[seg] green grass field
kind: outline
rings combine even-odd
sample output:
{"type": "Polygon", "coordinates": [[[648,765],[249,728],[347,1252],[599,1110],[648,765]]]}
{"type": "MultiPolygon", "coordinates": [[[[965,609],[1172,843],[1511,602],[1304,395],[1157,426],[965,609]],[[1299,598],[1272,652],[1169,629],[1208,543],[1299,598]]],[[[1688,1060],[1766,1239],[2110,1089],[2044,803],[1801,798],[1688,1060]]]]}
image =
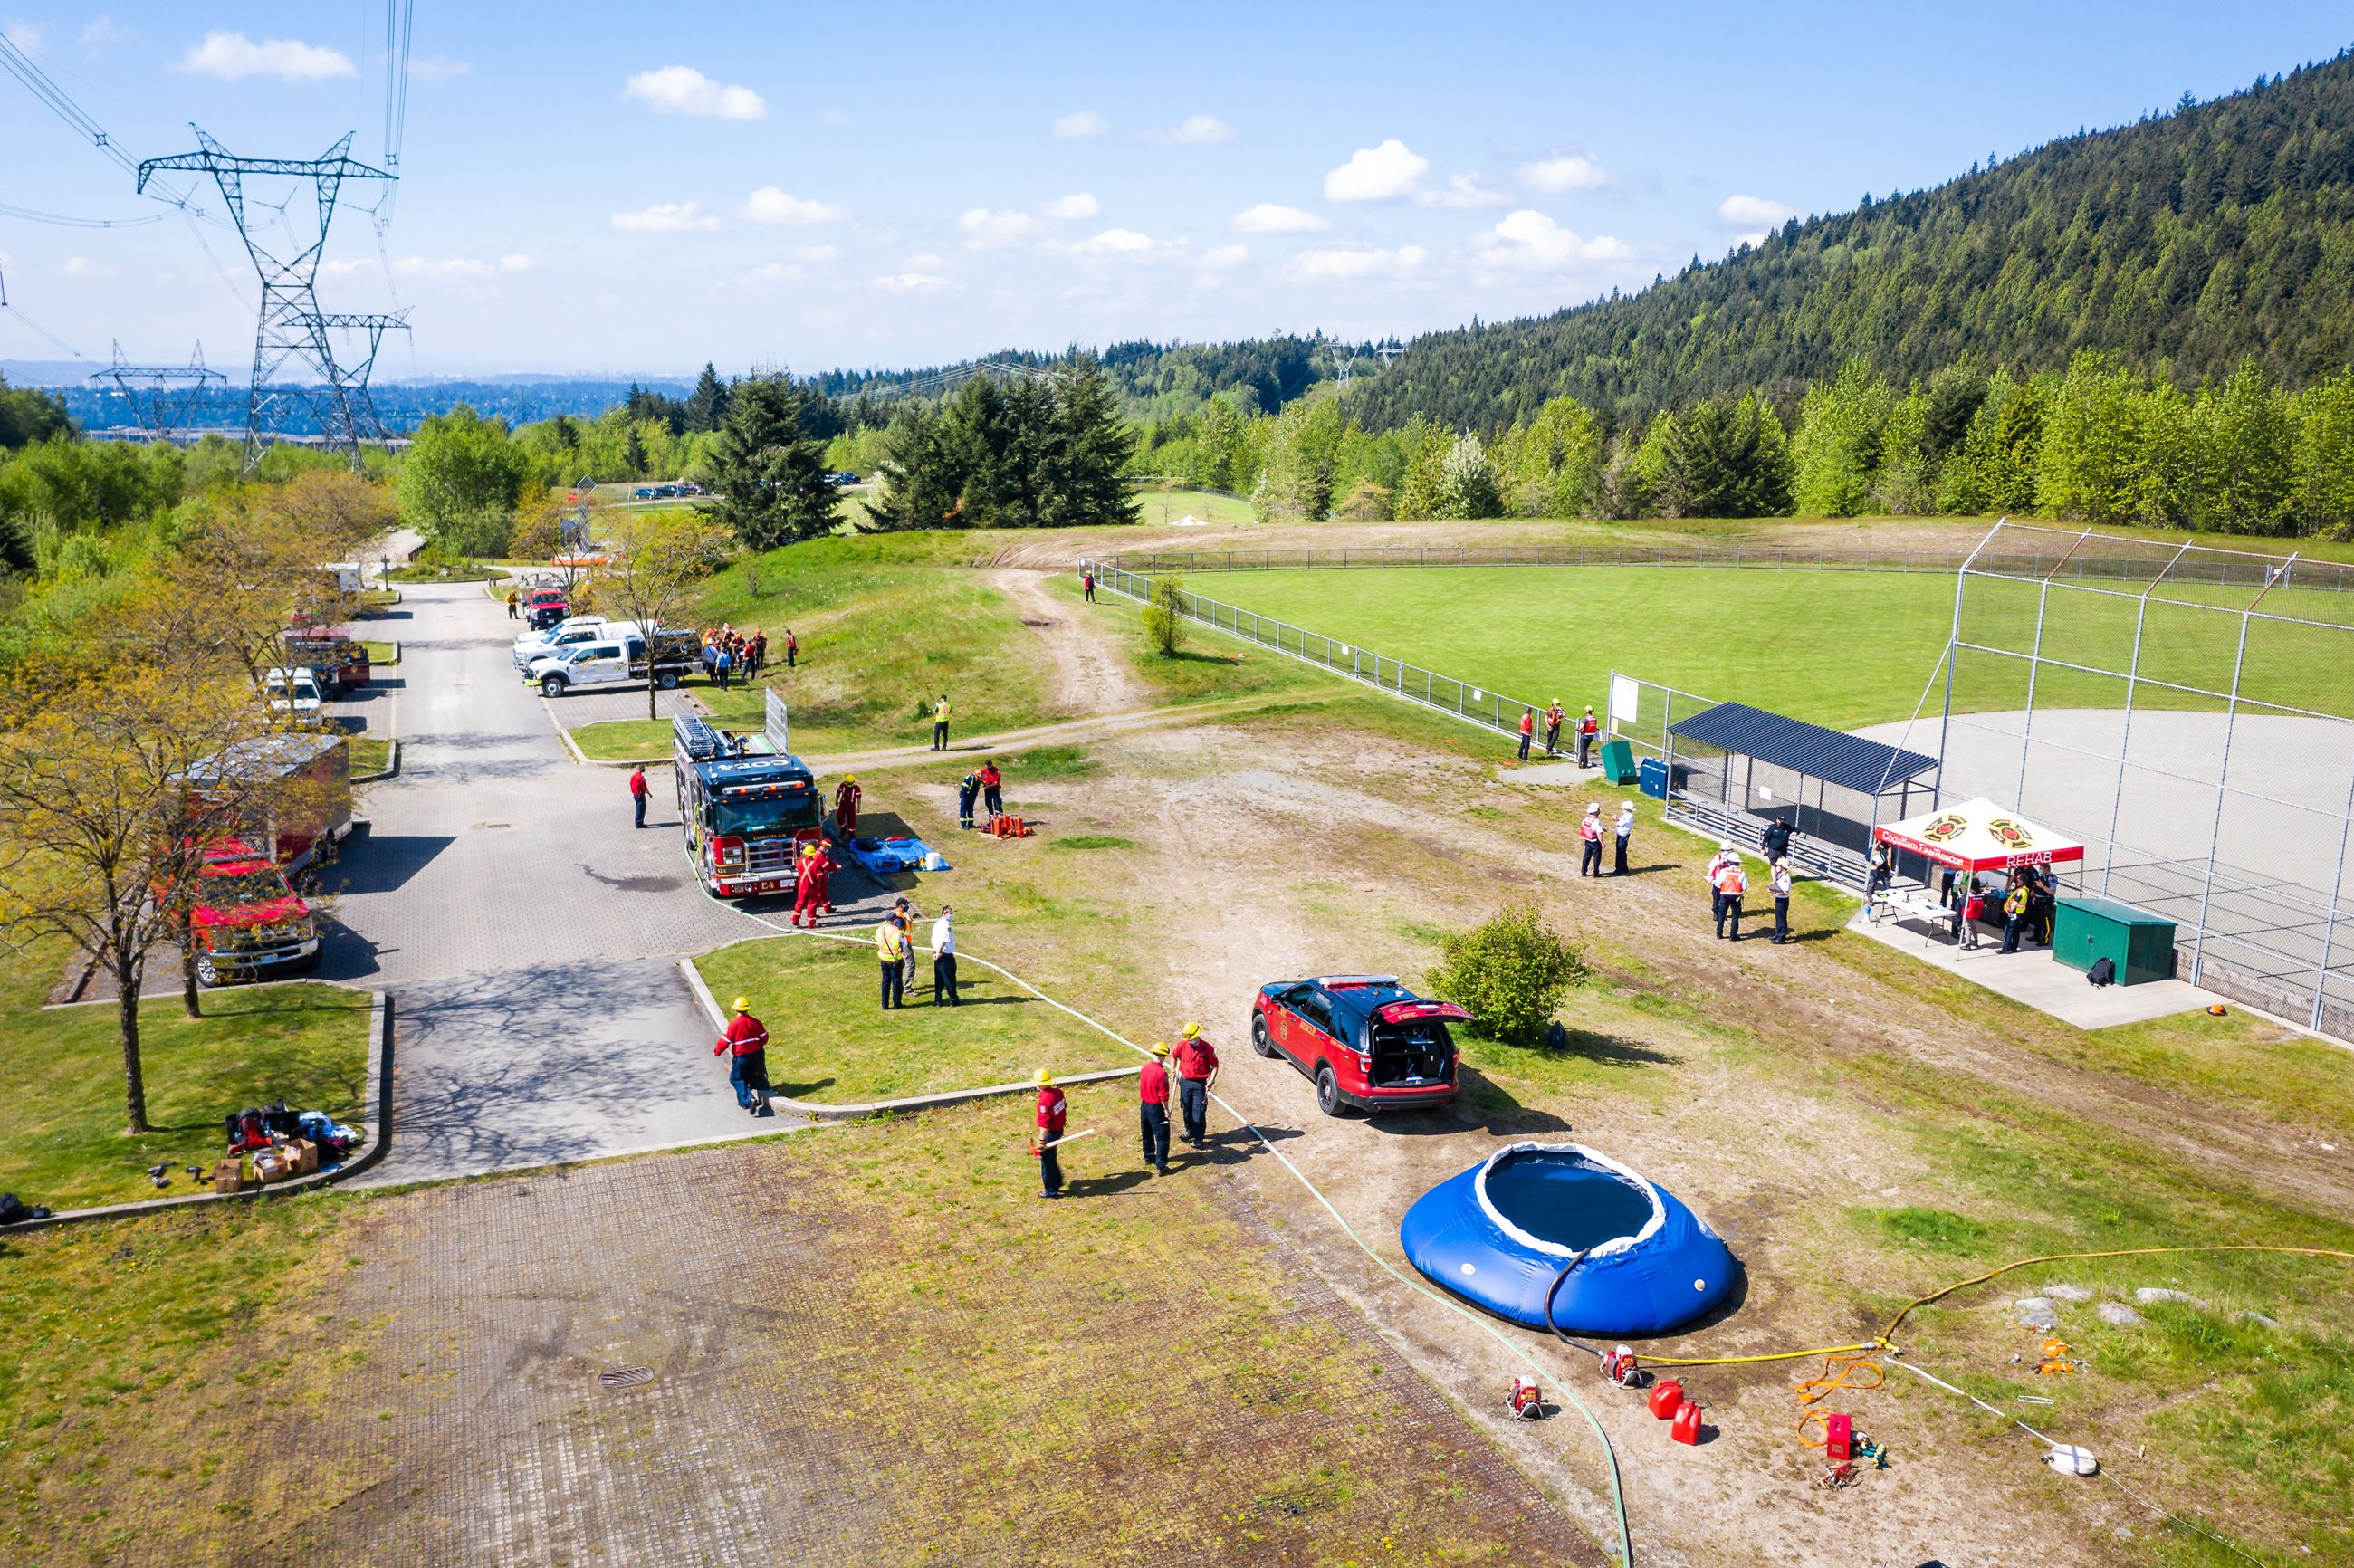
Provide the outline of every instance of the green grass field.
{"type": "Polygon", "coordinates": [[[368,995],[319,983],[207,991],[204,1019],[186,1020],[176,998],[149,1000],[142,1006],[143,1061],[152,1134],[126,1137],[123,1078],[115,1011],[110,1003],[42,1011],[39,992],[57,967],[18,958],[0,984],[0,1073],[10,1087],[0,1098],[0,1188],[54,1209],[186,1194],[197,1189],[180,1165],[210,1165],[222,1148],[222,1118],[228,1112],[277,1100],[355,1123],[365,1117],[368,995]],[[156,1192],[145,1169],[167,1160],[177,1171],[168,1195],[156,1192]]]}
{"type": "MultiPolygon", "coordinates": [[[[1135,1065],[1136,1055],[979,966],[967,963],[959,975],[963,1005],[954,1009],[931,1006],[931,959],[919,951],[910,1007],[886,1013],[879,1007],[879,968],[873,947],[801,937],[777,937],[741,942],[696,959],[698,969],[720,1003],[745,994],[772,1031],[768,1058],[770,1082],[777,1093],[822,1104],[854,1104],[1025,1080],[1043,1065],[1062,1074],[1135,1065]],[[798,1029],[791,1020],[824,1019],[823,1029],[798,1029]]],[[[919,942],[928,939],[928,922],[916,931],[919,942]]]]}
{"type": "MultiPolygon", "coordinates": [[[[1911,717],[1938,670],[1954,613],[1954,577],[1943,575],[1631,567],[1513,567],[1202,574],[1186,582],[1191,591],[1541,705],[1556,697],[1574,711],[1589,702],[1600,709],[1611,669],[1720,701],[1739,701],[1840,728],[1911,717]]],[[[2220,708],[2221,702],[2148,682],[2228,688],[2239,655],[2240,617],[2202,606],[2244,606],[2245,590],[2183,589],[2175,603],[2054,588],[2044,624],[2044,655],[2117,670],[2131,664],[2138,620],[2144,682],[2133,695],[2137,706],[2220,708]]],[[[2306,590],[2267,597],[2265,611],[2332,622],[2324,628],[2262,619],[2251,623],[2241,689],[2265,702],[2354,718],[2354,689],[2344,680],[2354,636],[2336,626],[2354,618],[2354,599],[2306,590]]],[[[1973,578],[1965,602],[1966,640],[2023,653],[2033,649],[2037,588],[2006,579],[1973,578]]],[[[1955,706],[1968,711],[2015,710],[2028,702],[2026,661],[1966,652],[1956,673],[1955,706]]],[[[2125,681],[2044,667],[2038,707],[2124,707],[2125,681]]],[[[1928,694],[1932,710],[1943,702],[1942,681],[1928,694]]]]}
{"type": "Polygon", "coordinates": [[[1217,527],[1254,524],[1258,520],[1255,509],[1247,500],[1214,492],[1161,489],[1138,491],[1136,497],[1142,522],[1155,535],[1151,542],[1157,547],[1178,548],[1188,529],[1172,529],[1164,535],[1163,528],[1188,515],[1217,527]]]}

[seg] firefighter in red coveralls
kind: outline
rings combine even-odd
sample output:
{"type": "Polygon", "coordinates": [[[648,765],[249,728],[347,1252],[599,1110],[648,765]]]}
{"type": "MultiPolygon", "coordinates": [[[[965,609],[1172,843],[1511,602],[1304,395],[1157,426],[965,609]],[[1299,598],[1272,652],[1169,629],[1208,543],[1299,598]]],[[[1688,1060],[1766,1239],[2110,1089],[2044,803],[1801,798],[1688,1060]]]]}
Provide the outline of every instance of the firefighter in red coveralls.
{"type": "Polygon", "coordinates": [[[825,908],[825,872],[831,869],[831,862],[819,843],[810,842],[802,845],[796,867],[796,897],[790,925],[815,927],[819,913],[825,908]]]}
{"type": "Polygon", "coordinates": [[[731,1054],[729,1080],[741,1107],[755,1118],[769,1114],[769,1084],[765,1068],[765,1051],[769,1033],[751,1012],[748,999],[738,995],[732,1003],[733,1017],[715,1044],[714,1054],[731,1054]]]}
{"type": "Polygon", "coordinates": [[[1042,1187],[1040,1196],[1044,1199],[1057,1199],[1062,1195],[1063,1179],[1057,1150],[1048,1146],[1064,1136],[1067,1110],[1066,1095],[1055,1085],[1051,1071],[1041,1067],[1034,1079],[1038,1086],[1034,1129],[1031,1141],[1033,1153],[1039,1159],[1042,1187]]]}
{"type": "Polygon", "coordinates": [[[837,828],[845,842],[854,836],[859,806],[863,793],[854,776],[846,776],[836,789],[834,801],[837,828]]]}

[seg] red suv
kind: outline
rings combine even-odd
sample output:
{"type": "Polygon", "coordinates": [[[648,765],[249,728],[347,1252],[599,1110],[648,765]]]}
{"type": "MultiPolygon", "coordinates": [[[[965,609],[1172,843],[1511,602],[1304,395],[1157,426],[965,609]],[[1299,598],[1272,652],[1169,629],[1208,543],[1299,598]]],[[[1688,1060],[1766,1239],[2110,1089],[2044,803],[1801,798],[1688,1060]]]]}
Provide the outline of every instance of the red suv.
{"type": "Polygon", "coordinates": [[[1457,1003],[1418,999],[1393,976],[1341,976],[1264,985],[1255,999],[1251,1044],[1261,1056],[1287,1058],[1314,1082],[1319,1107],[1328,1116],[1339,1116],[1345,1106],[1369,1110],[1440,1106],[1451,1102],[1458,1091],[1458,1052],[1446,1024],[1472,1016],[1457,1003]]]}

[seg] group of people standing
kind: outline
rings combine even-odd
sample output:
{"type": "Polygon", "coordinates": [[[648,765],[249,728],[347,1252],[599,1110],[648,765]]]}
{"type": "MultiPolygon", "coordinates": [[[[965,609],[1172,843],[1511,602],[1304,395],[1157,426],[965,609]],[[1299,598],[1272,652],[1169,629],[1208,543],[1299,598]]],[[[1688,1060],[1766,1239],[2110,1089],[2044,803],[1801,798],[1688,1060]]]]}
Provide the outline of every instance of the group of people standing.
{"type": "MultiPolygon", "coordinates": [[[[1592,705],[1587,705],[1575,728],[1576,761],[1581,768],[1592,766],[1591,754],[1600,734],[1600,723],[1592,705]]],[[[1560,729],[1566,719],[1565,711],[1556,697],[1543,713],[1544,747],[1548,756],[1557,756],[1560,729]]],[[[1539,718],[1536,709],[1525,707],[1519,725],[1518,760],[1528,761],[1539,718]]]]}
{"type": "MultiPolygon", "coordinates": [[[[922,916],[907,896],[901,895],[874,930],[880,976],[881,1008],[885,1011],[904,1008],[914,983],[916,945],[912,932],[913,923],[922,916]]],[[[930,929],[928,945],[933,955],[933,1006],[960,1006],[952,906],[943,905],[930,929]]]]}
{"type": "MultiPolygon", "coordinates": [[[[1738,941],[1750,883],[1743,860],[1730,841],[1721,841],[1719,849],[1703,872],[1711,891],[1712,914],[1716,938],[1738,941]]],[[[1792,939],[1787,916],[1795,878],[1788,848],[1795,831],[1786,819],[1770,821],[1763,835],[1763,847],[1767,863],[1766,890],[1771,900],[1774,927],[1771,943],[1785,946],[1792,939]]]]}
{"type": "MultiPolygon", "coordinates": [[[[1188,1022],[1174,1051],[1164,1042],[1155,1042],[1138,1078],[1140,1141],[1144,1162],[1161,1175],[1168,1174],[1172,1124],[1169,1105],[1173,1079],[1184,1143],[1196,1150],[1208,1147],[1207,1103],[1221,1064],[1200,1023],[1188,1022]]],[[[1032,1151],[1040,1160],[1041,1198],[1059,1199],[1065,1186],[1057,1148],[1066,1136],[1067,1097],[1045,1068],[1034,1075],[1038,1089],[1031,1142],[1032,1151]]]]}
{"type": "Polygon", "coordinates": [[[1606,827],[1602,816],[1603,808],[1599,802],[1588,802],[1578,830],[1582,844],[1580,876],[1602,876],[1602,841],[1606,832],[1615,842],[1615,864],[1611,875],[1625,875],[1629,874],[1628,851],[1636,814],[1631,800],[1621,800],[1615,821],[1606,827]]]}
{"type": "MultiPolygon", "coordinates": [[[[724,690],[732,681],[748,682],[757,678],[769,664],[769,645],[764,630],[755,628],[747,632],[724,622],[720,627],[704,630],[702,661],[707,676],[724,690]]],[[[786,630],[780,645],[789,669],[797,662],[798,641],[790,629],[786,630]]]]}
{"type": "Polygon", "coordinates": [[[959,789],[959,825],[964,829],[974,829],[977,801],[991,820],[1003,814],[1002,775],[993,759],[987,759],[960,780],[959,789]]]}
{"type": "Polygon", "coordinates": [[[2059,889],[2056,874],[2049,868],[2020,867],[2009,873],[1999,893],[1975,872],[1964,879],[1957,871],[1945,871],[1941,883],[1940,902],[1949,908],[1953,940],[1961,950],[1975,950],[1981,946],[1978,923],[1990,917],[1999,918],[2003,933],[1999,952],[2017,953],[2024,938],[2048,948],[2051,945],[2059,889]]]}

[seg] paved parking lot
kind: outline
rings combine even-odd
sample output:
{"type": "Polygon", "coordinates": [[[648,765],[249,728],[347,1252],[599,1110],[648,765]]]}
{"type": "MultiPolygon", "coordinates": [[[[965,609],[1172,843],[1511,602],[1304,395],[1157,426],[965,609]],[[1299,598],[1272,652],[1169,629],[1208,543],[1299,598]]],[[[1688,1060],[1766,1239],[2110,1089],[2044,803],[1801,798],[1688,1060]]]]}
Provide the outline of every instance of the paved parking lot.
{"type": "MultiPolygon", "coordinates": [[[[373,1181],[396,1181],[481,1172],[758,1129],[733,1101],[674,960],[763,929],[702,895],[684,859],[666,774],[658,775],[647,829],[634,831],[622,773],[574,763],[535,694],[514,676],[504,609],[471,585],[414,586],[382,631],[401,641],[401,772],[361,792],[371,832],[346,854],[331,884],[331,926],[321,977],[383,987],[396,996],[396,1089],[393,1145],[373,1181]]],[[[643,702],[638,691],[585,700],[643,702]]]]}

